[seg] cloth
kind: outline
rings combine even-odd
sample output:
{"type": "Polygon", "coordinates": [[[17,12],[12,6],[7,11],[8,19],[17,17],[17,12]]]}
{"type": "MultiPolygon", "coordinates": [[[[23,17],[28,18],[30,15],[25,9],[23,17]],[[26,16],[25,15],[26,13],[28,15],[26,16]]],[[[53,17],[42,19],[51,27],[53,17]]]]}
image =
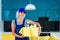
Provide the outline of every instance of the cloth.
{"type": "Polygon", "coordinates": [[[38,28],[36,27],[25,27],[21,28],[22,29],[18,32],[20,33],[24,35],[25,36],[29,36],[27,37],[33,36],[38,37],[38,28]]]}

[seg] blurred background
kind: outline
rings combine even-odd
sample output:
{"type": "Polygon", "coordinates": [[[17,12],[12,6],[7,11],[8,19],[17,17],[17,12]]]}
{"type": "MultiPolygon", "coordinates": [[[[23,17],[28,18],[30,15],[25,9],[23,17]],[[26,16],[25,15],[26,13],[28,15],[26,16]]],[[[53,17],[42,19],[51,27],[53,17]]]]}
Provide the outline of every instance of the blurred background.
{"type": "MultiPolygon", "coordinates": [[[[32,20],[40,23],[43,28],[42,29],[42,33],[50,33],[52,35],[57,35],[55,36],[60,37],[60,0],[31,0],[31,2],[34,6],[35,4],[36,10],[26,10],[27,13],[25,14],[27,14],[25,18],[27,19],[31,19],[32,20]]],[[[25,6],[30,3],[30,0],[0,0],[0,36],[3,32],[4,33],[10,34],[11,32],[11,21],[15,19],[16,19],[16,12],[19,8],[23,7],[23,8],[27,7],[25,6]]],[[[1,39],[2,39],[1,35],[0,38],[1,39]]]]}

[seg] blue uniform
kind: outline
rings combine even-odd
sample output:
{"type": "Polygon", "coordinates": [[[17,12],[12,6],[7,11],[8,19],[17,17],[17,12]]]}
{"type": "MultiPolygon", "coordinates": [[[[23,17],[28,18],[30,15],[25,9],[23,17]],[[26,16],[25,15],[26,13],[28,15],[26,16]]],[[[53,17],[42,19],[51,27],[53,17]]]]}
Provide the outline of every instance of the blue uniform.
{"type": "MultiPolygon", "coordinates": [[[[22,27],[24,27],[24,24],[25,20],[23,20],[23,24],[17,25],[17,20],[15,20],[15,27],[16,25],[15,29],[15,33],[19,35],[21,34],[19,32],[22,27]]],[[[15,40],[29,40],[29,37],[19,38],[15,37],[15,40]]]]}

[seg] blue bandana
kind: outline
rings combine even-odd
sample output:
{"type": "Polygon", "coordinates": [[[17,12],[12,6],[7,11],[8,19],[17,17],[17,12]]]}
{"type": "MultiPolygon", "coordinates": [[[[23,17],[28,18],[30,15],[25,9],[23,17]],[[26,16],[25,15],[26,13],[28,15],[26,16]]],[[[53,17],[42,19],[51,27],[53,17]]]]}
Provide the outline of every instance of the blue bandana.
{"type": "Polygon", "coordinates": [[[26,12],[24,8],[21,8],[20,7],[19,12],[23,12],[26,13],[26,12]]]}

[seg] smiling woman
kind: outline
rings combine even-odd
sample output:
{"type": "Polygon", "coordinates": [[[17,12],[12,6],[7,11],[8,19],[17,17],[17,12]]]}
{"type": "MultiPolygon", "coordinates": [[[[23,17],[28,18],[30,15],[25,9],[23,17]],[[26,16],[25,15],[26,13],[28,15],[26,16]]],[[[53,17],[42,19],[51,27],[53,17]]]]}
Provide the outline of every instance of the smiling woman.
{"type": "Polygon", "coordinates": [[[12,21],[11,25],[12,33],[15,37],[15,40],[29,40],[29,37],[24,36],[24,35],[19,33],[19,32],[23,26],[24,28],[25,26],[25,24],[29,22],[29,24],[35,24],[36,23],[38,29],[37,33],[38,31],[38,35],[40,35],[41,29],[40,30],[41,25],[38,23],[31,20],[29,20],[25,19],[26,13],[25,9],[24,8],[20,8],[17,13],[16,19],[12,21]]]}

